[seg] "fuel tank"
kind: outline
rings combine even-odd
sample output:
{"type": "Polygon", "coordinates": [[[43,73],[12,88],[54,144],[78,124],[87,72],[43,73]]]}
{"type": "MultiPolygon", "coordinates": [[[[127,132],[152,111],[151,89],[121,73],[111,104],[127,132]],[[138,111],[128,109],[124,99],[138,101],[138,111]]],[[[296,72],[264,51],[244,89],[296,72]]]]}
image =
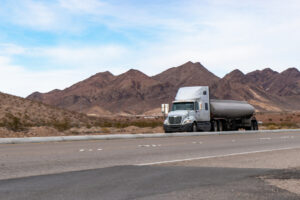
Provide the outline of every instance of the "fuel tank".
{"type": "Polygon", "coordinates": [[[233,118],[250,117],[254,114],[255,110],[255,108],[251,105],[245,101],[225,100],[219,100],[211,99],[210,102],[210,106],[211,114],[213,118],[233,118]]]}

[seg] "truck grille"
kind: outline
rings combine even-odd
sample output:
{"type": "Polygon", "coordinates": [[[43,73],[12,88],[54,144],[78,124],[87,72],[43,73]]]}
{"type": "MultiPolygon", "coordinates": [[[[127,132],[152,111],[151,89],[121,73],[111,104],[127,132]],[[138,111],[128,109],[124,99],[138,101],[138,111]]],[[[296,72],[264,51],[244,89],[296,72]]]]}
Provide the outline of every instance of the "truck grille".
{"type": "Polygon", "coordinates": [[[180,116],[176,116],[172,117],[169,117],[169,123],[172,124],[180,124],[182,120],[182,117],[180,116]]]}

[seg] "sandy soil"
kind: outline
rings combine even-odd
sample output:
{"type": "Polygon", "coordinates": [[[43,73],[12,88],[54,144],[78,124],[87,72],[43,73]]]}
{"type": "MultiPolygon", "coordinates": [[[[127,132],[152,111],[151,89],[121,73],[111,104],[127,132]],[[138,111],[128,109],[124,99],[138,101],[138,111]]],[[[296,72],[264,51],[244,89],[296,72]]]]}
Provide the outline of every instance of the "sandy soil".
{"type": "Polygon", "coordinates": [[[268,175],[261,177],[264,180],[271,185],[273,185],[279,188],[290,191],[291,192],[300,195],[300,167],[296,168],[287,169],[277,172],[272,173],[268,175]]]}
{"type": "Polygon", "coordinates": [[[277,179],[266,179],[266,182],[277,187],[291,192],[296,194],[300,195],[300,180],[298,179],[289,179],[285,180],[277,179]]]}

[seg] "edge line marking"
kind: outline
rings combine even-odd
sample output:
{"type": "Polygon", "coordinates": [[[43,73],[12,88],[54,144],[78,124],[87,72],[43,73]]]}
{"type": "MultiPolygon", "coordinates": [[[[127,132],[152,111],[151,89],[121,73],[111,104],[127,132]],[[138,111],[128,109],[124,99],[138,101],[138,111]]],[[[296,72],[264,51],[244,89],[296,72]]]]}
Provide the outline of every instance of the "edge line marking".
{"type": "Polygon", "coordinates": [[[146,163],[135,164],[134,166],[144,166],[155,165],[171,163],[182,162],[187,161],[200,160],[204,159],[217,158],[233,156],[243,155],[259,153],[269,152],[276,151],[285,150],[298,149],[300,148],[299,146],[297,147],[282,148],[276,149],[265,150],[257,151],[253,151],[237,153],[226,154],[222,155],[208,156],[199,157],[183,159],[179,159],[166,161],[160,161],[156,162],[146,163]]]}

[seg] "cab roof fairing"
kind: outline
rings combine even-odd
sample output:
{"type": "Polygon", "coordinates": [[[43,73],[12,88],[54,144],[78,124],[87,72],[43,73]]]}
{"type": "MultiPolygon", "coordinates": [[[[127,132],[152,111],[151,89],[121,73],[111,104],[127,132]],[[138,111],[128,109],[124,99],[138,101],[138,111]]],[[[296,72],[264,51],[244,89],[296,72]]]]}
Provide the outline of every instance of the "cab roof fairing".
{"type": "Polygon", "coordinates": [[[203,95],[203,91],[207,91],[207,95],[209,92],[209,87],[207,86],[195,86],[191,87],[183,87],[179,88],[179,89],[176,95],[175,100],[176,101],[184,102],[185,101],[195,101],[200,100],[203,95]]]}

